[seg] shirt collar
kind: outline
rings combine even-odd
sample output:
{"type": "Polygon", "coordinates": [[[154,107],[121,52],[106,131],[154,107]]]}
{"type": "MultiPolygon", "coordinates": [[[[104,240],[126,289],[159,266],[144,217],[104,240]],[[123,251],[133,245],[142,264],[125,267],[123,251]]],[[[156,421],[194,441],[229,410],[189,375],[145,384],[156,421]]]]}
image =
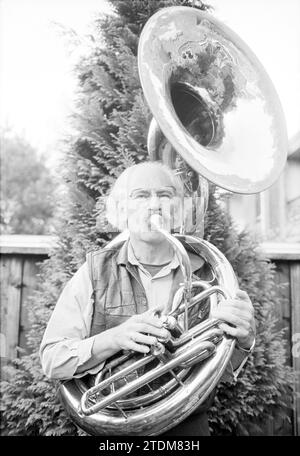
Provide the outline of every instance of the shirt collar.
{"type": "MultiPolygon", "coordinates": [[[[129,241],[128,248],[128,261],[133,265],[137,265],[135,266],[141,267],[141,265],[139,261],[136,257],[134,251],[130,242],[129,241]]],[[[177,257],[174,253],[174,255],[172,259],[167,266],[169,270],[174,269],[175,269],[179,266],[179,262],[177,257]]]]}
{"type": "MultiPolygon", "coordinates": [[[[126,266],[128,265],[128,263],[139,266],[139,263],[135,256],[132,248],[130,243],[130,239],[127,239],[123,244],[120,249],[117,258],[117,263],[118,265],[122,264],[126,266]]],[[[188,255],[190,259],[191,263],[192,272],[196,271],[202,267],[205,261],[199,256],[187,250],[188,255]]],[[[177,257],[175,254],[169,267],[172,269],[174,269],[179,266],[179,262],[177,257]]]]}

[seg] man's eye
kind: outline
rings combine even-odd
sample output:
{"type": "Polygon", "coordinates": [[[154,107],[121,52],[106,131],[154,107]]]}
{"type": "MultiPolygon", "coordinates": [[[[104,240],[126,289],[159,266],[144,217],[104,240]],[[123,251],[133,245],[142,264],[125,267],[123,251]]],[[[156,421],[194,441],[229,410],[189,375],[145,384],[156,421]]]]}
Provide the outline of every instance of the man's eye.
{"type": "Polygon", "coordinates": [[[164,198],[171,199],[173,195],[169,193],[161,193],[163,194],[159,194],[160,199],[161,198],[164,198]]]}
{"type": "Polygon", "coordinates": [[[149,195],[145,193],[139,193],[134,195],[134,199],[145,199],[149,197],[149,195]]]}

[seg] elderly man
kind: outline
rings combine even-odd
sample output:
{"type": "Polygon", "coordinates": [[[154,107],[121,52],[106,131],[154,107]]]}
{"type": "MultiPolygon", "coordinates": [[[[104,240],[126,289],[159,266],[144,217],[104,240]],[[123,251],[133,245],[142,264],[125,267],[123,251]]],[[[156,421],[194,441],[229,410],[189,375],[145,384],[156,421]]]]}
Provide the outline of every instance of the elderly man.
{"type": "MultiPolygon", "coordinates": [[[[148,353],[151,345],[156,344],[158,338],[165,339],[170,335],[152,309],[157,309],[167,311],[171,309],[173,297],[182,278],[178,260],[173,249],[162,234],[152,226],[151,218],[154,214],[160,218],[162,227],[168,230],[180,223],[181,212],[180,207],[183,189],[181,182],[168,167],[155,162],[149,162],[133,166],[124,171],[117,180],[111,192],[108,202],[108,220],[121,230],[129,228],[129,239],[119,248],[105,248],[87,255],[87,260],[67,284],[59,299],[46,329],[40,351],[42,364],[45,374],[51,378],[68,379],[98,372],[106,360],[121,350],[133,350],[140,353],[148,353]]],[[[236,376],[254,344],[255,336],[254,311],[247,293],[240,290],[234,300],[227,300],[211,311],[211,316],[223,320],[222,327],[224,331],[237,339],[237,348],[232,357],[229,374],[236,376]]],[[[168,433],[168,435],[210,435],[205,412],[206,405],[168,433]]],[[[203,259],[189,252],[193,271],[201,274],[203,259]]]]}

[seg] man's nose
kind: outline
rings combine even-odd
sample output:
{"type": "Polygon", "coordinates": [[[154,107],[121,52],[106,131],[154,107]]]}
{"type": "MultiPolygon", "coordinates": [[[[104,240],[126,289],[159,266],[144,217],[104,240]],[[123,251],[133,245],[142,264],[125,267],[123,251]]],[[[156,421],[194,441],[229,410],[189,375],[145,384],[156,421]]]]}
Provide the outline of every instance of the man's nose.
{"type": "Polygon", "coordinates": [[[150,200],[149,205],[152,210],[159,209],[160,207],[160,199],[156,194],[152,194],[150,200]]]}

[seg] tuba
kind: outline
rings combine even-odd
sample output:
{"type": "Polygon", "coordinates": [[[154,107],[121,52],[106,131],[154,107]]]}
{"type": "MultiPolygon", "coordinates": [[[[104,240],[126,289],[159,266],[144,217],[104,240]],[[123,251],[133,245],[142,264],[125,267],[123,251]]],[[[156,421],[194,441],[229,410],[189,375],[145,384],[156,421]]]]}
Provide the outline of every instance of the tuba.
{"type": "MultiPolygon", "coordinates": [[[[168,7],[160,10],[151,17],[144,27],[139,41],[138,60],[140,78],[144,94],[153,116],[148,133],[148,149],[151,160],[161,160],[175,170],[182,177],[187,194],[195,204],[191,207],[196,217],[185,217],[179,234],[173,235],[161,228],[159,220],[153,216],[152,222],[172,246],[179,260],[183,281],[175,295],[171,312],[160,317],[172,336],[169,341],[160,341],[145,355],[127,352],[108,360],[99,373],[87,381],[85,377],[64,382],[60,387],[60,398],[71,419],[90,435],[160,435],[181,422],[204,402],[220,381],[235,347],[235,340],[222,332],[216,319],[208,318],[193,326],[189,327],[189,312],[206,302],[218,304],[221,298],[233,298],[238,287],[236,276],[229,262],[218,249],[198,236],[206,205],[197,211],[197,203],[207,190],[206,179],[231,192],[251,194],[265,190],[277,179],[285,164],[287,148],[287,136],[283,113],[277,94],[265,70],[247,45],[230,29],[208,14],[190,7],[168,7]],[[193,279],[187,249],[192,249],[209,265],[213,279],[209,281],[193,279]]],[[[120,244],[129,236],[123,232],[110,243],[110,247],[120,244]]]]}

